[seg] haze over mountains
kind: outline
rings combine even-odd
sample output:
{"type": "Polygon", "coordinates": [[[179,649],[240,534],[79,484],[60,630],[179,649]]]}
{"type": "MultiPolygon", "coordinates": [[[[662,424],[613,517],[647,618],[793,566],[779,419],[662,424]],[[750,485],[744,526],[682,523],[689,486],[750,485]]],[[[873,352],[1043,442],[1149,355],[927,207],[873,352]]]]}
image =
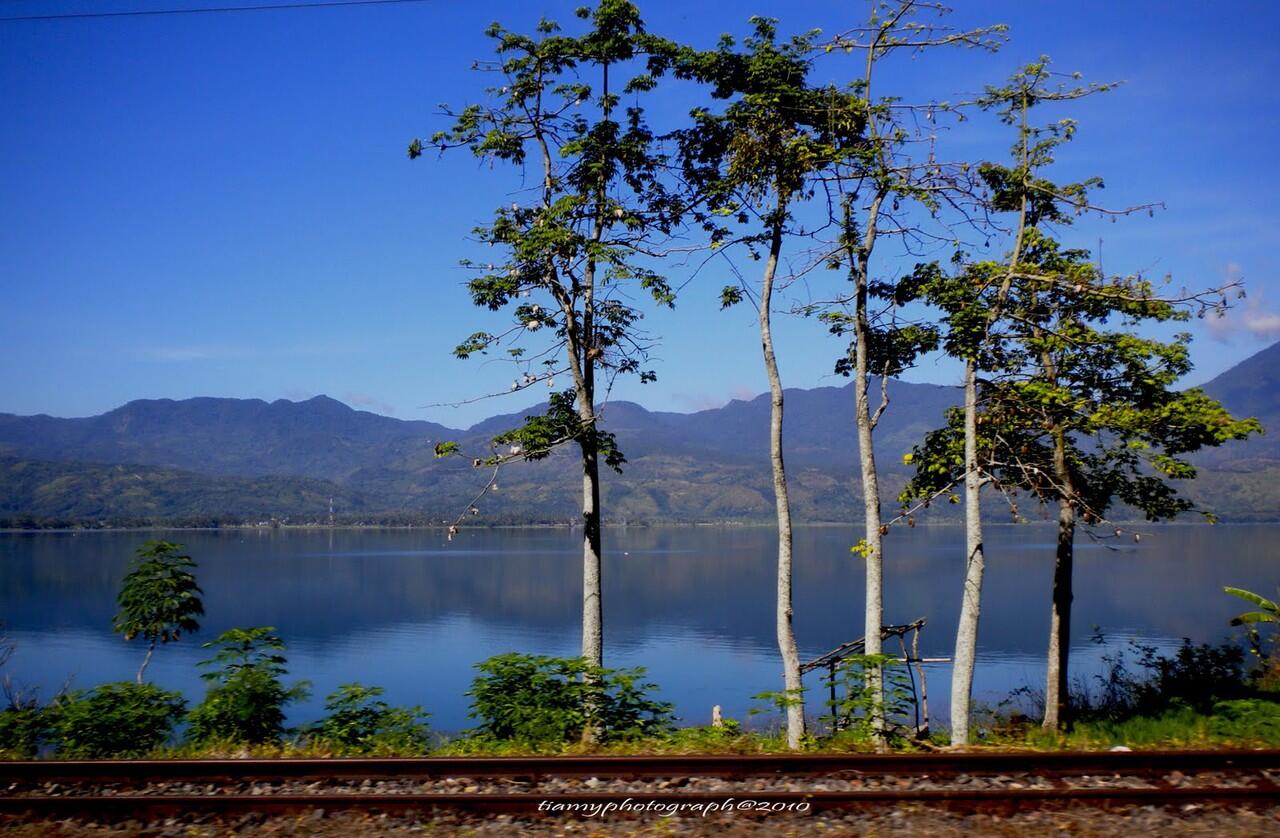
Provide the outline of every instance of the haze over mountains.
{"type": "MultiPolygon", "coordinates": [[[[519,423],[524,413],[497,415],[464,431],[425,421],[407,421],[356,410],[323,395],[303,402],[207,398],[135,401],[98,416],[74,419],[0,414],[0,519],[20,524],[78,521],[136,522],[167,519],[201,523],[282,518],[299,521],[327,521],[331,496],[339,520],[409,520],[442,522],[465,510],[488,476],[471,468],[469,456],[486,454],[490,437],[519,423]],[[467,456],[437,460],[433,445],[442,440],[458,440],[467,456]]],[[[631,402],[611,402],[603,411],[605,427],[615,433],[628,462],[622,475],[605,475],[605,507],[608,520],[629,522],[767,520],[774,514],[767,454],[768,399],[762,396],[691,414],[653,412],[631,402]]],[[[809,521],[846,521],[858,515],[851,387],[787,390],[786,451],[797,518],[809,521]]],[[[1201,454],[1202,473],[1185,491],[1225,519],[1280,519],[1280,436],[1266,436],[1201,454]]],[[[485,497],[476,523],[565,522],[578,515],[574,453],[567,449],[543,462],[504,466],[497,491],[485,497]]],[[[877,432],[877,448],[891,498],[907,475],[900,459],[959,397],[955,388],[890,380],[891,403],[877,432]]],[[[1257,416],[1269,428],[1280,427],[1280,342],[1215,378],[1203,388],[1240,416],[1257,416]]]]}

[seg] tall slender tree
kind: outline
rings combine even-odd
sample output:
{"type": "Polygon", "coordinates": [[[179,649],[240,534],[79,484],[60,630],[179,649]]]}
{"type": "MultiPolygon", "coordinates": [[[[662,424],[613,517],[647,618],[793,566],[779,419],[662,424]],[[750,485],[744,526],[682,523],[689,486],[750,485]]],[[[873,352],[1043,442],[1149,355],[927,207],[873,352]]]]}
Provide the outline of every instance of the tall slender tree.
{"type": "Polygon", "coordinates": [[[1190,368],[1187,334],[1166,343],[1135,334],[1144,323],[1178,321],[1226,304],[1223,291],[1163,293],[1142,276],[1106,276],[1085,251],[1064,249],[1044,228],[1067,223],[1075,213],[1108,212],[1090,204],[1086,194],[1099,180],[1062,186],[1045,179],[1039,171],[1051,163],[1056,149],[1075,132],[1075,122],[1063,119],[1044,128],[1030,128],[1025,115],[1032,106],[1047,101],[1078,98],[1105,87],[1058,86],[1044,59],[1025,68],[1008,87],[989,90],[986,103],[1019,129],[1013,166],[984,165],[982,173],[990,188],[993,209],[1015,213],[1011,251],[1006,261],[968,264],[956,278],[937,276],[927,294],[946,314],[948,351],[965,361],[965,407],[950,413],[948,426],[931,434],[912,454],[918,472],[903,498],[931,496],[962,480],[966,483],[966,574],[953,680],[953,742],[966,744],[983,566],[980,489],[987,482],[1011,497],[1021,493],[1056,508],[1058,521],[1044,724],[1054,729],[1066,720],[1072,565],[1076,522],[1101,525],[1114,504],[1123,503],[1156,521],[1193,508],[1167,481],[1195,476],[1184,454],[1256,432],[1257,422],[1237,419],[1200,391],[1171,389],[1190,368]]]}
{"type": "Polygon", "coordinates": [[[1170,519],[1195,507],[1169,481],[1193,478],[1197,472],[1185,455],[1261,431],[1256,419],[1238,419],[1198,388],[1172,389],[1191,369],[1187,332],[1166,343],[1135,333],[1144,323],[1186,320],[1205,297],[1161,299],[1142,277],[1105,277],[1084,251],[1065,250],[1050,238],[1036,234],[1028,238],[1022,286],[1011,297],[1010,333],[1019,348],[1021,375],[994,382],[986,398],[993,472],[1002,488],[1021,490],[1057,507],[1057,529],[1043,726],[1054,730],[1069,721],[1068,666],[1073,585],[1074,540],[1078,523],[1102,525],[1115,504],[1124,504],[1153,520],[1170,519]]]}
{"type": "Polygon", "coordinates": [[[747,248],[753,258],[764,260],[759,284],[744,282],[724,288],[722,300],[726,307],[750,297],[757,306],[763,362],[770,388],[770,453],[778,531],[776,633],[782,663],[789,748],[799,748],[806,729],[799,655],[793,624],[791,511],[783,449],[784,394],[772,327],[775,292],[780,281],[779,266],[787,237],[796,232],[795,212],[798,206],[813,196],[815,176],[858,147],[865,122],[863,102],[851,92],[810,86],[809,79],[817,32],[779,41],[775,21],[754,16],[750,21],[754,30],[739,49],[731,36],[723,36],[717,49],[704,52],[683,49],[674,59],[677,74],[711,85],[713,98],[728,101],[719,113],[703,108],[695,109],[693,127],[675,133],[684,179],[708,199],[703,221],[711,232],[714,249],[733,243],[747,248]]]}
{"type": "MultiPolygon", "coordinates": [[[[880,481],[873,434],[889,403],[888,380],[911,366],[919,354],[936,347],[937,331],[929,325],[903,321],[900,312],[920,291],[916,273],[897,281],[877,277],[877,247],[885,237],[906,242],[908,251],[921,242],[952,238],[951,226],[973,223],[976,190],[970,167],[964,162],[946,162],[935,157],[935,120],[958,109],[937,100],[912,104],[901,97],[879,93],[883,63],[898,52],[919,53],[949,46],[993,50],[1002,44],[1005,27],[998,25],[965,30],[950,29],[937,18],[947,10],[933,3],[900,0],[876,4],[866,25],[840,33],[824,45],[824,50],[854,53],[862,58],[861,75],[851,88],[865,104],[866,124],[860,151],[839,161],[826,185],[839,215],[829,220],[840,233],[836,251],[827,255],[830,266],[845,268],[852,291],[833,302],[814,306],[833,333],[850,337],[848,352],[836,365],[836,372],[852,378],[863,515],[863,537],[854,549],[864,563],[865,597],[863,628],[866,655],[882,654],[883,599],[883,538],[888,529],[882,514],[880,481]],[[873,376],[879,379],[879,396],[873,400],[873,376]]],[[[883,676],[879,667],[867,671],[873,702],[873,728],[883,746],[883,676]]],[[[842,106],[834,98],[828,107],[842,106]]]]}
{"type": "MultiPolygon", "coordinates": [[[[628,106],[619,120],[619,91],[638,97],[656,86],[657,55],[671,52],[664,42],[647,34],[636,7],[625,0],[603,0],[593,9],[579,9],[578,16],[588,21],[586,31],[576,36],[563,35],[558,25],[543,19],[534,35],[513,34],[495,23],[487,32],[494,42],[497,61],[482,66],[501,75],[501,84],[489,89],[490,101],[452,112],[453,126],[432,136],[429,144],[441,150],[465,146],[481,159],[537,168],[541,177],[534,201],[498,209],[492,222],[475,230],[478,240],[503,252],[500,262],[462,264],[478,274],[467,284],[474,304],[510,317],[503,331],[473,333],[455,351],[460,359],[503,347],[519,373],[511,388],[514,392],[568,374],[572,388],[552,394],[547,410],[494,440],[510,448],[475,465],[544,458],[560,444],[577,445],[582,475],[583,577],[582,657],[595,666],[603,666],[603,613],[601,571],[601,461],[618,471],[625,461],[612,436],[599,427],[599,404],[617,374],[638,374],[643,382],[653,380],[653,372],[642,368],[652,344],[638,325],[644,314],[628,301],[630,290],[642,289],[660,306],[673,306],[675,296],[667,279],[648,266],[652,246],[668,237],[681,214],[680,202],[662,187],[662,162],[640,104],[628,106]],[[624,74],[622,85],[610,75],[624,74]]],[[[411,159],[420,156],[428,145],[417,139],[408,148],[411,159]]],[[[437,453],[455,450],[446,444],[437,453]]]]}
{"type": "MultiPolygon", "coordinates": [[[[985,561],[981,493],[987,477],[978,449],[978,375],[998,372],[1005,362],[1000,342],[992,342],[1018,271],[1027,231],[1045,223],[1069,224],[1076,210],[1115,215],[1087,202],[1087,190],[1095,181],[1060,185],[1046,179],[1042,171],[1053,163],[1055,152],[1074,134],[1074,123],[1068,120],[1034,126],[1029,119],[1032,109],[1045,103],[1070,101],[1110,89],[1110,85],[1083,85],[1064,81],[1043,61],[1025,67],[1003,87],[990,86],[975,104],[997,114],[1002,122],[1013,127],[1016,136],[1009,164],[983,163],[977,169],[986,187],[988,209],[993,215],[1008,214],[1014,218],[1007,228],[1011,247],[1004,261],[990,260],[964,264],[960,273],[951,277],[935,269],[923,285],[923,296],[943,311],[946,352],[964,362],[963,383],[962,438],[950,440],[961,447],[953,455],[961,470],[958,475],[928,459],[919,461],[923,470],[902,494],[904,503],[935,495],[959,481],[964,484],[965,572],[952,672],[950,715],[952,744],[967,744],[985,561]]],[[[1122,214],[1150,208],[1144,206],[1121,210],[1122,214]]]]}

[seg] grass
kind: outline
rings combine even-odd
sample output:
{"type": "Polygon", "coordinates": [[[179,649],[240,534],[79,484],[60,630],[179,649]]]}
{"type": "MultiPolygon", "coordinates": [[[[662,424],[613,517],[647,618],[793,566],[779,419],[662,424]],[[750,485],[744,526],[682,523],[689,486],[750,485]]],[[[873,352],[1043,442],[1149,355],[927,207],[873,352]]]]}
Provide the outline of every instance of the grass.
{"type": "MultiPolygon", "coordinates": [[[[1050,743],[1062,747],[1080,749],[1108,748],[1120,745],[1137,749],[1150,748],[1280,748],[1280,702],[1256,699],[1243,699],[1218,703],[1208,715],[1186,707],[1176,708],[1155,716],[1138,716],[1123,720],[1082,722],[1065,734],[1048,737],[1050,743]]],[[[1035,742],[1035,734],[1028,739],[1035,742]]]]}
{"type": "MultiPolygon", "coordinates": [[[[1280,702],[1249,699],[1219,703],[1209,715],[1185,707],[1173,709],[1156,716],[1138,716],[1118,721],[1091,721],[1078,723],[1070,731],[1056,734],[1043,731],[1038,725],[1020,719],[1003,728],[993,728],[972,751],[1006,751],[1107,750],[1116,746],[1144,749],[1280,748],[1280,702]]],[[[465,737],[442,739],[428,753],[387,750],[359,753],[316,740],[288,740],[275,744],[249,745],[231,742],[158,748],[145,756],[154,759],[329,758],[361,756],[509,757],[528,756],[748,754],[788,754],[784,735],[774,732],[744,732],[731,725],[723,728],[701,727],[681,728],[659,737],[602,744],[579,743],[536,744],[465,737]]],[[[802,750],[808,754],[874,753],[871,741],[838,735],[830,738],[808,738],[802,750]]],[[[925,743],[899,742],[894,753],[924,752],[946,747],[947,739],[940,735],[925,743]]],[[[20,755],[0,752],[0,759],[22,759],[20,755]]]]}

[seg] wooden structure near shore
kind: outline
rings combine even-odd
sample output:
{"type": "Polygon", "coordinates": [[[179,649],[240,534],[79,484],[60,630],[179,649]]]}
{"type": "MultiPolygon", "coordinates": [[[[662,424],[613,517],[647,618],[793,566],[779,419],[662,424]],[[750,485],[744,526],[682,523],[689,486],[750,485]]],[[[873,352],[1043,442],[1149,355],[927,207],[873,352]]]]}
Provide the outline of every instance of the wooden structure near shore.
{"type": "MultiPolygon", "coordinates": [[[[882,641],[897,637],[902,655],[899,660],[906,665],[908,675],[910,679],[915,715],[914,733],[918,737],[926,734],[929,728],[927,694],[927,685],[923,664],[948,662],[951,658],[920,658],[918,649],[920,632],[926,624],[925,617],[908,624],[883,626],[881,630],[882,641]],[[908,651],[906,639],[908,633],[913,637],[908,651]]],[[[863,654],[865,650],[865,638],[860,638],[844,644],[810,661],[801,664],[800,671],[801,675],[814,670],[825,668],[828,672],[833,723],[833,729],[838,730],[841,726],[837,710],[837,672],[841,664],[848,658],[863,654]]]]}

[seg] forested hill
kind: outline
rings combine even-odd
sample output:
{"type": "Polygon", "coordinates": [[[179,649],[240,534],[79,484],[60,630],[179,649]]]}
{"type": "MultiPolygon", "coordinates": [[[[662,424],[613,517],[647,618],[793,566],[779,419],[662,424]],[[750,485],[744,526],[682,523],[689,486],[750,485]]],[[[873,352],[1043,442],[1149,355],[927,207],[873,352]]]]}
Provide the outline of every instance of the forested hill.
{"type": "MultiPolygon", "coordinates": [[[[356,410],[322,395],[303,402],[209,398],[135,401],[99,416],[75,419],[0,414],[0,518],[111,520],[149,518],[254,520],[276,516],[301,521],[326,521],[330,496],[342,521],[403,516],[440,522],[463,510],[485,479],[463,458],[436,459],[433,446],[443,440],[459,440],[465,453],[485,453],[490,436],[518,424],[523,413],[495,416],[463,431],[424,421],[406,421],[356,410]]],[[[605,476],[606,514],[613,521],[767,520],[774,514],[766,453],[769,404],[765,395],[690,414],[649,411],[634,403],[614,402],[603,408],[604,422],[629,460],[622,475],[605,476]]],[[[848,520],[857,514],[852,394],[849,386],[787,391],[787,456],[797,517],[811,521],[848,520]]],[[[1280,435],[1270,435],[1201,455],[1202,474],[1188,492],[1226,519],[1280,519],[1280,435]]],[[[480,520],[487,522],[566,521],[576,516],[578,484],[570,451],[543,462],[505,467],[497,492],[485,498],[480,520]]],[[[889,381],[890,406],[878,431],[878,452],[891,496],[906,476],[900,459],[959,397],[953,388],[889,381]]],[[[1280,347],[1277,343],[1204,386],[1238,415],[1255,415],[1268,427],[1280,428],[1280,347]]]]}
{"type": "Polygon", "coordinates": [[[1230,444],[1198,454],[1194,461],[1200,466],[1200,475],[1186,493],[1198,501],[1220,512],[1224,518],[1280,519],[1280,341],[1256,354],[1218,376],[1202,387],[1208,394],[1221,401],[1237,416],[1253,416],[1261,421],[1266,432],[1243,443],[1230,444]]]}
{"type": "Polygon", "coordinates": [[[1280,458],[1280,341],[1221,374],[1203,387],[1208,394],[1224,403],[1238,416],[1253,416],[1260,419],[1269,432],[1243,446],[1231,446],[1216,450],[1214,455],[1234,460],[1246,456],[1269,457],[1274,465],[1280,458]]]}

